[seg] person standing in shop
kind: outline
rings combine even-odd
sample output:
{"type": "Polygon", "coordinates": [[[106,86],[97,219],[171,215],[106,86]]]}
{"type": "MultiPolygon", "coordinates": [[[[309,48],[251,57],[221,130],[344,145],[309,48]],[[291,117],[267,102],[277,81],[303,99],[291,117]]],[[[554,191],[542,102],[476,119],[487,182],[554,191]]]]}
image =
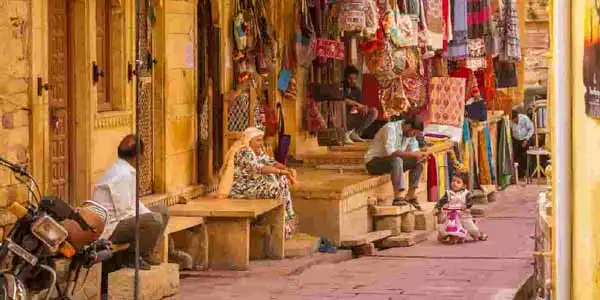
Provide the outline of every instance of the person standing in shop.
{"type": "Polygon", "coordinates": [[[363,104],[362,91],[358,84],[358,80],[359,70],[355,67],[349,64],[344,71],[344,83],[343,81],[347,120],[347,130],[345,140],[345,144],[352,144],[355,142],[366,142],[362,137],[363,131],[371,125],[377,119],[378,113],[377,109],[363,104]]]}
{"type": "Polygon", "coordinates": [[[528,174],[529,170],[527,170],[527,151],[531,143],[531,139],[534,134],[535,130],[534,124],[528,116],[514,109],[512,112],[511,124],[512,142],[514,155],[514,159],[518,164],[518,172],[519,178],[525,178],[528,174]]]}

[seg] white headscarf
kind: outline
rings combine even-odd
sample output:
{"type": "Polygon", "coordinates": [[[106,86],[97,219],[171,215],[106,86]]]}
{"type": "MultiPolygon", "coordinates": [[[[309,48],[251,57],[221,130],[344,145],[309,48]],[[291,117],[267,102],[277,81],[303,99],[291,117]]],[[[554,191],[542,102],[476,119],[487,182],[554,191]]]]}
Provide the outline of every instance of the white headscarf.
{"type": "MultiPolygon", "coordinates": [[[[254,127],[250,127],[245,130],[240,138],[231,146],[226,155],[224,159],[224,164],[221,169],[220,174],[220,178],[218,190],[218,198],[228,198],[233,184],[233,180],[235,168],[235,161],[234,161],[236,153],[241,149],[245,147],[249,147],[249,142],[256,137],[260,137],[264,136],[264,132],[254,127]]],[[[252,154],[255,155],[255,154],[252,150],[252,154]]]]}

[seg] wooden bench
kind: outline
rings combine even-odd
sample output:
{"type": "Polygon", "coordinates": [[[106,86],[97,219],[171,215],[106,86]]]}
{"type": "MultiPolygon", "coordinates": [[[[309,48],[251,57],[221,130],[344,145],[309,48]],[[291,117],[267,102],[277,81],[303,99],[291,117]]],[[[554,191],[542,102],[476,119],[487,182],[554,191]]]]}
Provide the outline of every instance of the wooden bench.
{"type": "Polygon", "coordinates": [[[202,219],[206,226],[207,233],[208,267],[212,269],[241,270],[248,269],[250,259],[260,259],[267,258],[284,259],[285,219],[285,211],[283,205],[279,200],[267,199],[229,199],[207,198],[197,198],[185,204],[179,204],[169,207],[169,213],[172,218],[179,218],[202,219]],[[251,221],[258,220],[257,226],[251,226],[251,221]]]}

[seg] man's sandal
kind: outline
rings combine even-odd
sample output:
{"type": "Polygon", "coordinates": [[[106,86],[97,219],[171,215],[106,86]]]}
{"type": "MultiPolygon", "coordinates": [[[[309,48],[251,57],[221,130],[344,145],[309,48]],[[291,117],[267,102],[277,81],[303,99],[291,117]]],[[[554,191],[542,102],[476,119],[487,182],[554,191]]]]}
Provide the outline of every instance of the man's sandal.
{"type": "Polygon", "coordinates": [[[488,235],[481,233],[479,237],[478,236],[478,240],[482,241],[486,241],[488,239],[488,235]]]}
{"type": "Polygon", "coordinates": [[[422,211],[422,208],[419,202],[416,198],[411,198],[413,199],[409,199],[406,201],[416,209],[420,211],[422,211]]]}
{"type": "Polygon", "coordinates": [[[401,198],[397,198],[393,200],[392,205],[395,206],[400,206],[402,207],[408,205],[409,203],[405,200],[401,198]]]}

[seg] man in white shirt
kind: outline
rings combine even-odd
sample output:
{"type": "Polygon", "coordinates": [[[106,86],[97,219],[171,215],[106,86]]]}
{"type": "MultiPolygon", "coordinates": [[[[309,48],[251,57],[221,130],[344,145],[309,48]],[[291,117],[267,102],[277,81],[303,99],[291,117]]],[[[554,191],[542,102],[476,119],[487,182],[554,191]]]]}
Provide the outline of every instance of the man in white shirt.
{"type": "Polygon", "coordinates": [[[394,192],[394,200],[393,205],[403,206],[409,204],[421,211],[421,207],[416,197],[416,191],[423,168],[423,163],[427,158],[427,153],[420,151],[418,142],[415,137],[421,134],[424,128],[423,122],[416,116],[403,120],[390,122],[380,129],[375,136],[365,157],[365,161],[367,170],[371,175],[378,175],[390,173],[394,192]],[[409,169],[409,176],[408,189],[404,198],[402,198],[402,193],[407,189],[407,184],[404,179],[404,172],[409,169]]]}
{"type": "Polygon", "coordinates": [[[531,139],[535,132],[535,128],[533,123],[527,115],[520,113],[516,110],[512,110],[512,117],[511,128],[514,158],[519,165],[518,172],[520,178],[525,178],[529,170],[526,170],[527,166],[527,151],[531,143],[530,144],[531,139]]]}
{"type": "MultiPolygon", "coordinates": [[[[114,243],[130,243],[127,266],[131,267],[135,265],[134,251],[135,247],[135,220],[136,198],[136,172],[135,168],[137,156],[137,142],[139,141],[142,154],[143,155],[143,143],[133,135],[128,135],[121,142],[118,148],[118,158],[105,172],[94,188],[92,200],[106,207],[108,211],[108,223],[101,237],[109,239],[114,243]]],[[[141,270],[149,270],[151,265],[157,265],[161,263],[151,258],[168,221],[168,209],[163,205],[155,205],[151,209],[146,208],[144,204],[140,202],[139,207],[140,214],[139,219],[140,233],[139,237],[140,259],[139,265],[141,270]]]]}

